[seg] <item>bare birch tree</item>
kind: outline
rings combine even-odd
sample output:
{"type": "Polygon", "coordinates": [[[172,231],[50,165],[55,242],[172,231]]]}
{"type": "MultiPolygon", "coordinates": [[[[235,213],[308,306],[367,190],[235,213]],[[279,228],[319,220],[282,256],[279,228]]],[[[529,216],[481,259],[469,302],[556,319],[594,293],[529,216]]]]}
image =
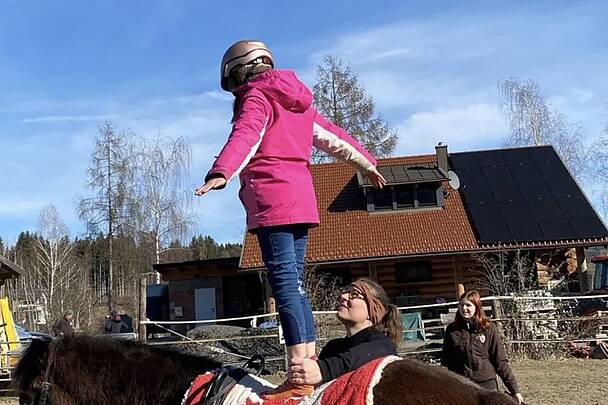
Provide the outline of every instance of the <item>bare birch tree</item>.
{"type": "Polygon", "coordinates": [[[588,152],[585,148],[582,141],[582,130],[580,126],[572,125],[563,114],[553,109],[549,103],[542,94],[540,88],[537,83],[531,80],[526,81],[516,78],[500,81],[499,87],[502,98],[500,109],[511,129],[511,133],[506,142],[506,146],[552,145],[573,175],[580,178],[585,172],[588,152]]]}
{"type": "MultiPolygon", "coordinates": [[[[160,263],[162,254],[175,239],[184,239],[194,224],[194,213],[192,209],[192,194],[189,190],[188,175],[190,169],[191,155],[190,147],[183,138],[172,139],[168,138],[158,138],[151,141],[143,141],[137,167],[137,205],[139,213],[136,217],[137,225],[140,237],[147,238],[154,246],[156,264],[160,263]]],[[[161,277],[157,274],[157,283],[161,277]]]]}
{"type": "Polygon", "coordinates": [[[33,276],[42,300],[46,305],[44,305],[45,317],[48,323],[60,316],[67,310],[67,300],[75,283],[79,276],[79,270],[74,259],[72,245],[69,238],[67,229],[54,205],[49,205],[41,210],[39,221],[39,237],[37,241],[36,251],[38,263],[34,268],[33,276]]]}
{"type": "MultiPolygon", "coordinates": [[[[349,66],[345,64],[335,56],[328,55],[323,58],[323,63],[317,67],[316,77],[317,81],[314,87],[314,99],[315,107],[326,117],[337,125],[343,128],[351,135],[364,145],[367,150],[377,157],[389,157],[395,149],[398,139],[398,132],[375,111],[375,104],[372,98],[366,94],[364,89],[359,82],[357,75],[352,72],[349,66]]],[[[333,160],[330,156],[319,150],[314,150],[312,159],[315,164],[333,160]]]]}
{"type": "Polygon", "coordinates": [[[590,146],[590,157],[589,161],[590,167],[590,178],[595,196],[601,213],[605,221],[608,221],[608,123],[602,133],[594,143],[590,146]]]}

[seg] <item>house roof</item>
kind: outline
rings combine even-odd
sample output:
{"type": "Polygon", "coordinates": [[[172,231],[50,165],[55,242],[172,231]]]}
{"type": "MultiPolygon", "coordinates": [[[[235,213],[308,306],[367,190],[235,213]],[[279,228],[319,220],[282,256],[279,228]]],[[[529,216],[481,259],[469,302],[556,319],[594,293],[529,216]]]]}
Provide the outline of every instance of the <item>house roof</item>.
{"type": "Polygon", "coordinates": [[[170,272],[188,267],[204,268],[211,267],[219,269],[234,269],[238,267],[239,257],[218,258],[197,260],[180,262],[175,262],[156,264],[152,266],[154,270],[164,275],[170,272]]]}
{"type": "Polygon", "coordinates": [[[5,258],[0,255],[0,282],[4,280],[13,278],[18,277],[25,274],[25,271],[19,266],[5,258]]]}
{"type": "MultiPolygon", "coordinates": [[[[418,183],[435,182],[447,180],[447,176],[437,167],[436,162],[428,162],[430,163],[407,164],[394,164],[378,167],[379,171],[387,181],[387,185],[408,184],[418,183]]],[[[358,182],[363,187],[373,187],[373,183],[367,178],[358,173],[358,182]]]]}
{"type": "MultiPolygon", "coordinates": [[[[342,163],[311,165],[321,225],[310,230],[306,261],[310,263],[325,263],[347,261],[371,260],[380,258],[472,252],[501,249],[560,247],[608,244],[608,232],[591,205],[563,165],[551,147],[529,147],[449,154],[451,167],[461,178],[461,188],[453,191],[444,180],[442,186],[447,195],[443,208],[373,212],[367,212],[361,182],[352,166],[342,163]],[[580,226],[572,225],[577,218],[569,218],[570,227],[564,229],[563,222],[558,215],[570,215],[570,211],[561,211],[549,218],[545,215],[542,204],[537,204],[532,208],[521,209],[522,198],[515,198],[517,209],[513,208],[504,215],[505,197],[490,198],[484,193],[488,189],[493,196],[512,193],[513,179],[520,183],[518,192],[524,195],[538,197],[535,188],[540,187],[547,202],[546,190],[536,181],[543,175],[533,175],[544,171],[546,175],[554,171],[560,175],[549,181],[556,189],[565,189],[565,194],[556,194],[551,202],[563,207],[574,202],[573,209],[585,214],[580,226]],[[529,229],[527,222],[536,215],[543,218],[539,221],[545,229],[533,234],[518,229],[529,229]],[[492,216],[478,214],[482,209],[470,207],[477,205],[500,205],[502,211],[492,216]],[[488,175],[479,182],[475,171],[467,171],[472,161],[485,165],[488,175]],[[511,180],[505,180],[495,173],[505,174],[505,162],[513,162],[513,172],[509,169],[511,180]],[[493,227],[506,227],[510,232],[491,239],[493,227]],[[592,231],[586,232],[586,224],[592,223],[592,231]],[[559,198],[570,196],[565,202],[558,203],[559,198]],[[525,233],[529,238],[519,238],[525,233]],[[485,200],[478,198],[481,192],[485,200]]],[[[383,159],[379,161],[380,171],[387,173],[386,166],[436,168],[436,154],[383,159]]],[[[245,239],[240,266],[244,269],[263,267],[257,239],[249,233],[245,239]]]]}
{"type": "MultiPolygon", "coordinates": [[[[317,197],[317,203],[320,216],[320,226],[310,230],[307,257],[307,263],[317,263],[394,256],[446,252],[470,251],[478,247],[476,239],[468,218],[459,192],[448,188],[447,182],[443,182],[443,188],[451,194],[445,199],[445,209],[439,208],[370,213],[366,209],[363,192],[359,186],[355,169],[345,163],[332,163],[310,166],[317,197]]],[[[247,234],[243,248],[241,268],[254,268],[263,266],[258,243],[253,235],[247,234]]],[[[382,166],[407,165],[432,166],[436,161],[435,155],[415,156],[383,159],[378,163],[382,166]]]]}

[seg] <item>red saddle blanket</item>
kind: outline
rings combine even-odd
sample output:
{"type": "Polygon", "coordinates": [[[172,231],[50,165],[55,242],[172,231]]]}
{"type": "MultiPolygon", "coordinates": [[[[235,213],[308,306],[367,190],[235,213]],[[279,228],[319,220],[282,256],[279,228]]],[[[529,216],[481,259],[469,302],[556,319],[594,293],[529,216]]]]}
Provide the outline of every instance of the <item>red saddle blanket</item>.
{"type": "MultiPolygon", "coordinates": [[[[242,379],[228,392],[222,405],[373,405],[373,389],[380,379],[385,366],[401,358],[394,356],[389,356],[371,361],[358,369],[348,373],[334,380],[319,386],[310,397],[292,398],[285,400],[266,400],[262,398],[264,392],[274,388],[272,384],[256,376],[248,375],[242,379]]],[[[205,387],[214,376],[210,372],[197,377],[185,395],[181,405],[198,405],[205,392],[205,387]]]]}

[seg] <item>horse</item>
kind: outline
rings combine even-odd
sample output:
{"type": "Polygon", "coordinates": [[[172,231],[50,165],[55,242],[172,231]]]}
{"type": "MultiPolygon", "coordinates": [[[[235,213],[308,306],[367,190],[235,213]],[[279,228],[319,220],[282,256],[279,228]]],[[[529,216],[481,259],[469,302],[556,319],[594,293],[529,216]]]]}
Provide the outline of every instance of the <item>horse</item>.
{"type": "MultiPolygon", "coordinates": [[[[52,405],[120,405],[179,404],[192,381],[199,375],[221,367],[220,363],[210,358],[182,353],[173,349],[166,349],[137,342],[94,336],[79,335],[50,341],[34,339],[24,352],[13,374],[14,389],[18,392],[20,405],[38,404],[43,382],[50,382],[50,397],[52,405]]],[[[434,404],[457,405],[467,404],[478,405],[512,405],[516,403],[513,399],[502,393],[487,391],[462,377],[436,366],[431,366],[415,360],[403,359],[387,365],[378,384],[373,389],[374,405],[423,405],[434,404]]]]}

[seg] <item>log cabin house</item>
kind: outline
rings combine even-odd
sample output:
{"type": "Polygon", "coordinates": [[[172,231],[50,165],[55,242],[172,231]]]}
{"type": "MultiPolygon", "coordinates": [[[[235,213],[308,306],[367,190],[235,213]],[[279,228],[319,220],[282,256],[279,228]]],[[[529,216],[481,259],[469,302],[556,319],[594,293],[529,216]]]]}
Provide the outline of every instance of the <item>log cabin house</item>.
{"type": "MultiPolygon", "coordinates": [[[[582,290],[589,289],[593,282],[585,277],[585,248],[608,245],[608,230],[553,148],[545,146],[454,153],[448,154],[447,145],[437,145],[436,154],[380,159],[379,168],[389,183],[385,189],[377,190],[351,166],[341,163],[311,165],[321,224],[310,230],[307,261],[316,271],[330,273],[345,284],[360,277],[369,277],[381,283],[392,300],[399,306],[432,303],[441,298],[454,300],[464,288],[476,288],[483,269],[478,259],[484,253],[518,251],[535,263],[539,282],[548,283],[548,264],[557,252],[567,253],[568,273],[580,273],[582,290]]],[[[252,234],[246,234],[241,258],[215,259],[193,262],[160,264],[153,266],[169,284],[170,319],[178,320],[219,318],[261,313],[268,310],[261,274],[263,264],[257,240],[252,234]],[[213,309],[205,312],[204,305],[213,309]]]]}
{"type": "MultiPolygon", "coordinates": [[[[436,154],[383,159],[379,161],[379,169],[388,181],[386,189],[378,190],[351,167],[341,162],[311,166],[321,220],[319,226],[310,231],[307,261],[318,271],[334,273],[346,283],[359,277],[369,277],[380,282],[398,306],[433,302],[439,298],[453,299],[465,288],[475,287],[481,270],[478,255],[490,252],[521,252],[541,268],[544,258],[559,250],[577,252],[577,267],[581,273],[585,270],[584,248],[608,244],[608,230],[553,148],[546,146],[454,153],[448,154],[447,145],[436,146],[436,154]]],[[[263,268],[258,242],[253,235],[246,235],[240,266],[242,272],[263,268]]],[[[590,288],[588,279],[582,289],[590,288]]],[[[542,270],[538,275],[543,282],[542,270]]]]}

